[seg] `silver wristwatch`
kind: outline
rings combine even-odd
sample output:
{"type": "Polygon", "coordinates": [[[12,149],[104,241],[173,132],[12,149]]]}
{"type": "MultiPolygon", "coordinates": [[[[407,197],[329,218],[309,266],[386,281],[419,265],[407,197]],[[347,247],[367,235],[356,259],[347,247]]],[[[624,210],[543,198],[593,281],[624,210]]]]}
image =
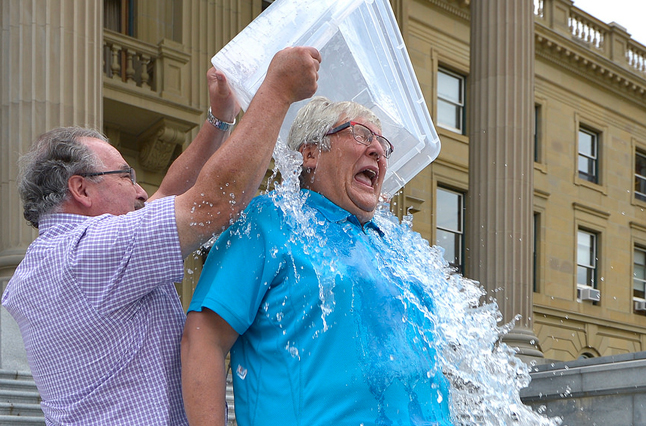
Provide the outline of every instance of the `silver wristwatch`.
{"type": "Polygon", "coordinates": [[[211,108],[210,106],[208,112],[207,117],[207,121],[211,124],[216,128],[225,132],[230,130],[235,124],[236,123],[236,119],[231,123],[226,122],[221,120],[217,118],[212,114],[211,108]]]}

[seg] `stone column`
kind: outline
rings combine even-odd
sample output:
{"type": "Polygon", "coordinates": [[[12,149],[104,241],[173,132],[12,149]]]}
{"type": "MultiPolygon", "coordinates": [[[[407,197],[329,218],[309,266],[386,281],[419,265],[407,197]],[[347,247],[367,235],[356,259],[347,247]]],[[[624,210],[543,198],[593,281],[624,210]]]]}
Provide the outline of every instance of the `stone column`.
{"type": "Polygon", "coordinates": [[[488,296],[496,298],[506,324],[518,315],[522,315],[515,327],[503,340],[512,347],[518,347],[522,356],[542,358],[542,353],[537,347],[538,341],[532,330],[533,158],[534,60],[534,19],[531,1],[475,0],[471,2],[471,35],[469,116],[469,188],[467,209],[467,236],[466,275],[481,282],[488,291],[488,296]]]}
{"type": "MultiPolygon", "coordinates": [[[[0,3],[1,36],[0,65],[0,173],[1,228],[0,251],[0,283],[3,290],[16,267],[24,256],[27,247],[36,236],[37,231],[28,226],[22,215],[22,207],[17,191],[18,154],[24,153],[38,135],[54,127],[74,125],[102,128],[102,53],[103,10],[102,2],[66,0],[43,0],[38,1],[4,1],[0,3]]],[[[16,324],[3,307],[0,319],[0,369],[27,370],[27,366],[16,324]]]]}

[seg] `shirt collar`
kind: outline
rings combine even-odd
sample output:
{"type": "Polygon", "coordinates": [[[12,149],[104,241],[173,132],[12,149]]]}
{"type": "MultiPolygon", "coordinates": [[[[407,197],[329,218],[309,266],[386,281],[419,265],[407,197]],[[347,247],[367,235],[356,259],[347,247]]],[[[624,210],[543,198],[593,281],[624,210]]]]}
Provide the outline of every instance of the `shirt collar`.
{"type": "Polygon", "coordinates": [[[51,214],[43,215],[39,220],[38,227],[39,235],[42,235],[49,231],[55,227],[65,229],[74,227],[79,224],[85,222],[92,217],[88,216],[68,213],[53,213],[51,214]]]}
{"type": "Polygon", "coordinates": [[[319,193],[306,189],[301,189],[307,195],[306,204],[320,212],[328,221],[339,223],[348,221],[364,229],[372,228],[381,234],[383,233],[372,219],[362,226],[356,216],[343,209],[319,193]]]}

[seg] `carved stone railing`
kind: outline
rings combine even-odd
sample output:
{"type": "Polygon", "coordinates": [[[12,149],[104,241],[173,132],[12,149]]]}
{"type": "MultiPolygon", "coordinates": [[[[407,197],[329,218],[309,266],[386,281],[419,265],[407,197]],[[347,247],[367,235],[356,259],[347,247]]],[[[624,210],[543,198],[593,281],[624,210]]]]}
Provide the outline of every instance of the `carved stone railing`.
{"type": "Polygon", "coordinates": [[[646,48],[642,45],[638,43],[633,40],[629,40],[627,48],[627,58],[629,66],[631,67],[646,77],[646,48]]]}
{"type": "Polygon", "coordinates": [[[609,59],[621,66],[641,76],[646,78],[646,47],[632,39],[626,29],[615,23],[607,24],[594,17],[583,10],[573,6],[572,0],[533,0],[535,17],[536,21],[586,47],[592,51],[609,59]]]}
{"type": "Polygon", "coordinates": [[[537,18],[541,18],[541,20],[544,16],[544,0],[534,0],[534,13],[537,18]]]}
{"type": "Polygon", "coordinates": [[[168,39],[163,39],[157,46],[104,28],[104,38],[103,42],[104,56],[103,71],[109,82],[134,87],[157,96],[184,104],[188,103],[188,72],[187,65],[190,59],[190,55],[184,51],[183,45],[168,39]]]}
{"type": "Polygon", "coordinates": [[[156,90],[157,82],[155,78],[155,66],[158,56],[158,47],[110,30],[104,29],[104,67],[103,71],[106,76],[111,79],[144,88],[152,91],[156,90]]]}
{"type": "Polygon", "coordinates": [[[592,48],[602,51],[604,50],[604,42],[607,34],[606,25],[602,22],[581,11],[575,7],[570,8],[569,25],[571,34],[577,39],[584,42],[592,48]]]}

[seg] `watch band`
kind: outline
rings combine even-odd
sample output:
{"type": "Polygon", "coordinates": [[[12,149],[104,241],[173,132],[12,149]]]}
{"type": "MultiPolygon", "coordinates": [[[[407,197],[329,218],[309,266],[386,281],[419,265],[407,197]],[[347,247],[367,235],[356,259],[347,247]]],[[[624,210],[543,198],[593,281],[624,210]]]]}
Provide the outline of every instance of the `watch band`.
{"type": "Polygon", "coordinates": [[[211,108],[210,106],[208,112],[207,117],[207,121],[216,128],[225,132],[230,130],[235,124],[236,123],[236,119],[231,123],[226,122],[221,120],[217,118],[212,114],[211,108]]]}

